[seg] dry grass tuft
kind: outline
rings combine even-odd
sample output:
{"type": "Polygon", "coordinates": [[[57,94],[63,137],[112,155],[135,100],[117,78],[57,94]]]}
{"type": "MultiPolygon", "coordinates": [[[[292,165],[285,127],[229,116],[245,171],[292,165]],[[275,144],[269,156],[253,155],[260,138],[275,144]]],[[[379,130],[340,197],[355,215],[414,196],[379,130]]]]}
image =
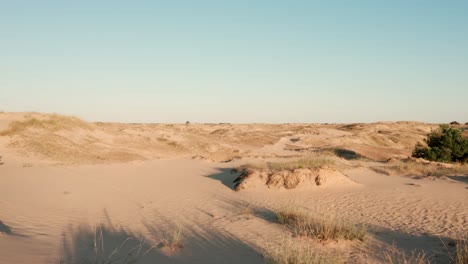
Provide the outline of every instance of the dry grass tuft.
{"type": "Polygon", "coordinates": [[[468,263],[468,237],[457,242],[454,254],[451,257],[452,261],[456,264],[464,264],[468,263]]]}
{"type": "Polygon", "coordinates": [[[384,252],[384,263],[391,264],[429,264],[433,263],[429,257],[428,257],[424,251],[416,252],[417,251],[412,251],[410,255],[406,254],[404,250],[399,249],[394,245],[392,245],[392,247],[384,252]]]}
{"type": "Polygon", "coordinates": [[[291,240],[283,242],[280,246],[273,247],[273,246],[268,247],[263,251],[263,255],[265,259],[266,263],[273,264],[339,264],[344,262],[337,256],[326,256],[320,255],[313,251],[312,247],[302,244],[293,244],[291,240]]]}
{"type": "Polygon", "coordinates": [[[0,136],[10,136],[19,134],[30,129],[38,129],[50,131],[52,132],[62,130],[69,130],[78,128],[87,129],[91,128],[90,124],[78,118],[59,115],[55,114],[50,114],[52,115],[47,115],[44,119],[40,119],[33,117],[29,116],[26,120],[19,121],[15,121],[11,122],[6,130],[0,131],[0,136]]]}
{"type": "Polygon", "coordinates": [[[352,222],[337,218],[332,216],[328,216],[321,214],[315,215],[292,208],[288,208],[276,212],[276,216],[279,222],[280,223],[288,226],[296,236],[304,236],[316,238],[322,241],[332,240],[338,240],[342,239],[347,240],[358,240],[363,241],[367,233],[366,228],[362,225],[358,225],[352,222]]]}
{"type": "Polygon", "coordinates": [[[166,247],[172,249],[170,250],[175,250],[183,248],[184,234],[183,236],[182,228],[178,227],[170,233],[168,233],[162,236],[160,243],[161,247],[166,247]]]}

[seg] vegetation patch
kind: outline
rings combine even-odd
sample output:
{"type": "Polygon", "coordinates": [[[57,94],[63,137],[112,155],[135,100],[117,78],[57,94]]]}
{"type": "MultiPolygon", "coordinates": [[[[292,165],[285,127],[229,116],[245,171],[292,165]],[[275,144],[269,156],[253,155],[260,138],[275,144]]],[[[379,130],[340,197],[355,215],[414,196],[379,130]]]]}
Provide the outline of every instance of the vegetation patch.
{"type": "Polygon", "coordinates": [[[291,240],[285,241],[280,244],[281,245],[275,247],[271,246],[267,247],[263,252],[263,257],[265,258],[265,262],[269,264],[339,264],[344,263],[340,257],[328,255],[319,254],[313,250],[310,246],[302,244],[294,244],[291,240]]]}
{"type": "Polygon", "coordinates": [[[464,175],[468,175],[468,164],[460,164],[462,163],[454,164],[447,164],[435,162],[419,162],[409,159],[403,160],[393,161],[391,165],[383,166],[374,166],[369,168],[381,174],[391,175],[390,171],[398,175],[411,176],[415,176],[428,177],[432,176],[436,177],[451,176],[464,175]]]}
{"type": "Polygon", "coordinates": [[[297,160],[285,162],[271,162],[260,164],[247,164],[241,167],[241,169],[263,169],[275,172],[284,170],[288,170],[292,171],[296,169],[315,169],[320,168],[326,166],[332,166],[336,164],[335,161],[325,156],[320,156],[318,157],[310,157],[302,158],[297,160]]]}
{"type": "Polygon", "coordinates": [[[466,163],[468,160],[468,138],[464,138],[462,135],[462,130],[446,125],[441,125],[439,129],[430,133],[425,140],[426,146],[420,143],[417,144],[412,155],[416,158],[422,158],[433,161],[448,162],[461,162],[466,163]]]}
{"type": "Polygon", "coordinates": [[[454,264],[464,264],[468,263],[468,237],[466,237],[457,242],[456,245],[455,251],[452,256],[451,258],[454,264]]]}
{"type": "Polygon", "coordinates": [[[383,256],[384,258],[384,263],[391,264],[429,264],[433,263],[432,261],[427,255],[424,251],[413,251],[409,254],[407,254],[404,250],[400,249],[398,249],[395,245],[391,245],[393,246],[391,247],[385,251],[383,256]]]}
{"type": "Polygon", "coordinates": [[[26,120],[16,121],[11,122],[6,130],[0,131],[0,136],[10,136],[19,134],[30,129],[36,129],[45,130],[53,132],[61,130],[68,130],[80,128],[83,129],[91,129],[91,125],[88,123],[78,118],[59,115],[55,114],[50,114],[52,115],[47,115],[47,117],[43,119],[39,119],[31,116],[27,117],[26,120]]]}
{"type": "Polygon", "coordinates": [[[276,212],[276,216],[280,224],[286,225],[290,228],[294,235],[299,236],[305,236],[318,239],[322,241],[333,240],[358,240],[363,241],[367,233],[366,229],[363,225],[359,225],[352,222],[331,216],[327,216],[322,214],[314,215],[310,213],[291,208],[285,208],[287,209],[280,210],[276,212]]]}

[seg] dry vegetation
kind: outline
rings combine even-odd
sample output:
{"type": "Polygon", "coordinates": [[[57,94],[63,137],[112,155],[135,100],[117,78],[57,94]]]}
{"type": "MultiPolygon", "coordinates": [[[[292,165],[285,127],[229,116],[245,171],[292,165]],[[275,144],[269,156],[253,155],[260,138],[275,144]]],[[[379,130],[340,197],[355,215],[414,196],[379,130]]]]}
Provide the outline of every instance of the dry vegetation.
{"type": "Polygon", "coordinates": [[[171,232],[169,232],[165,233],[160,240],[160,246],[162,247],[166,247],[174,251],[183,248],[183,246],[184,236],[181,228],[179,227],[178,227],[171,232]]]}
{"type": "Polygon", "coordinates": [[[468,237],[466,237],[457,242],[455,251],[452,255],[451,258],[454,264],[464,264],[468,263],[468,237]]]}
{"type": "MultiPolygon", "coordinates": [[[[434,258],[429,256],[423,251],[419,251],[413,250],[408,254],[403,250],[398,248],[394,245],[393,245],[383,253],[384,262],[388,264],[426,264],[437,263],[434,258]]],[[[451,264],[464,264],[468,263],[468,241],[464,238],[456,242],[455,249],[456,250],[452,251],[446,247],[446,254],[449,258],[451,264]]]]}
{"type": "Polygon", "coordinates": [[[398,160],[382,166],[371,166],[370,169],[383,174],[389,175],[393,173],[398,175],[413,176],[427,177],[431,176],[438,177],[447,176],[464,175],[468,175],[468,164],[446,164],[434,162],[419,162],[410,159],[406,160],[398,160]]]}
{"type": "Polygon", "coordinates": [[[269,169],[277,171],[282,170],[308,169],[314,169],[319,168],[325,166],[332,166],[336,164],[336,162],[329,157],[325,156],[318,156],[316,157],[312,157],[302,158],[296,161],[284,162],[279,162],[269,163],[268,165],[269,169]]]}
{"type": "Polygon", "coordinates": [[[391,246],[391,247],[384,252],[384,262],[387,264],[429,264],[433,263],[432,259],[428,257],[426,253],[422,251],[416,252],[418,251],[413,251],[409,254],[408,254],[403,250],[398,248],[394,245],[391,246]]]}
{"type": "Polygon", "coordinates": [[[343,263],[342,259],[336,256],[326,255],[317,253],[316,250],[305,244],[296,244],[290,240],[285,240],[278,246],[269,246],[263,251],[263,255],[265,259],[266,263],[273,264],[338,264],[343,263]]]}
{"type": "Polygon", "coordinates": [[[45,130],[54,132],[61,130],[84,129],[91,129],[92,127],[90,124],[78,118],[59,115],[55,114],[46,115],[41,118],[26,115],[24,120],[20,120],[14,121],[10,123],[8,129],[0,131],[0,136],[9,136],[18,135],[23,133],[29,130],[45,130]]]}
{"type": "Polygon", "coordinates": [[[327,155],[319,154],[320,155],[312,156],[310,155],[299,159],[287,161],[278,162],[248,163],[239,167],[237,170],[247,169],[260,170],[267,170],[271,172],[274,172],[286,170],[293,171],[296,169],[315,169],[320,168],[326,166],[333,166],[337,164],[335,160],[333,159],[331,155],[327,155]]]}
{"type": "Polygon", "coordinates": [[[87,246],[91,246],[92,253],[88,256],[84,257],[84,255],[73,256],[67,256],[68,260],[61,260],[60,263],[79,263],[100,264],[123,263],[127,264],[134,263],[138,263],[139,259],[151,251],[155,247],[151,247],[143,238],[138,239],[136,245],[129,246],[132,242],[135,243],[134,238],[129,234],[124,240],[119,242],[115,247],[109,247],[108,243],[113,241],[105,241],[105,233],[109,233],[109,230],[101,226],[97,226],[94,231],[94,237],[91,245],[85,245],[87,246]],[[81,258],[79,259],[72,259],[74,258],[81,258]]]}
{"type": "Polygon", "coordinates": [[[285,209],[277,211],[276,214],[279,223],[286,225],[290,228],[294,235],[299,236],[305,236],[318,239],[322,241],[333,240],[359,240],[363,241],[367,233],[366,229],[363,225],[359,225],[349,221],[337,218],[338,217],[322,214],[314,214],[297,209],[293,207],[289,207],[285,209]]]}

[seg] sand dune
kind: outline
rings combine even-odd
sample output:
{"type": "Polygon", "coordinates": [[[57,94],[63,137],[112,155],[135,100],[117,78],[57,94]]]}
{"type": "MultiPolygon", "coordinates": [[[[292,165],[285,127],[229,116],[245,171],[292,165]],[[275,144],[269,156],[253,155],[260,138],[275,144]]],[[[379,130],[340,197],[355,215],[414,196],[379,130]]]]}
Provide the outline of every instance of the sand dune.
{"type": "Polygon", "coordinates": [[[443,167],[405,159],[420,140],[437,125],[412,122],[357,124],[277,124],[140,124],[90,123],[71,117],[33,113],[0,113],[0,153],[3,163],[0,167],[0,263],[104,263],[107,259],[115,263],[253,263],[264,263],[262,256],[269,247],[281,246],[282,241],[289,239],[294,243],[310,245],[317,253],[338,255],[345,263],[383,263],[382,253],[393,244],[401,250],[424,250],[439,263],[447,263],[451,242],[467,234],[468,212],[468,170],[462,166],[443,167]],[[369,229],[369,237],[364,241],[330,241],[325,243],[309,238],[295,237],[275,219],[275,210],[292,205],[310,212],[325,212],[363,224],[369,229]],[[245,188],[236,192],[236,180],[242,171],[231,173],[232,168],[256,168],[241,182],[245,188]],[[178,231],[184,236],[180,243],[171,247],[165,241],[178,231]],[[425,177],[429,172],[437,176],[425,177]]]}
{"type": "Polygon", "coordinates": [[[73,117],[32,113],[0,113],[1,124],[4,128],[2,135],[10,138],[9,146],[25,153],[58,162],[78,164],[107,163],[160,158],[187,157],[197,156],[216,161],[225,161],[238,158],[275,157],[302,155],[312,151],[318,152],[347,150],[373,160],[384,160],[397,156],[402,157],[410,155],[415,144],[423,139],[427,133],[438,125],[408,122],[362,124],[349,125],[291,124],[284,125],[258,124],[233,125],[229,124],[140,124],[88,123],[73,117]]]}

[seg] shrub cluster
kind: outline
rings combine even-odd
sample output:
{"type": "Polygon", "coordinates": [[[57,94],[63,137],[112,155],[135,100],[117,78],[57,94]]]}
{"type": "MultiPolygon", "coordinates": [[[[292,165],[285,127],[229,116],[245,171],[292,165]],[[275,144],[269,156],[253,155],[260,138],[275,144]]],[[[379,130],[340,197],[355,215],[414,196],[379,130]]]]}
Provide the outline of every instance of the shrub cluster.
{"type": "Polygon", "coordinates": [[[439,130],[431,132],[425,140],[427,146],[418,143],[413,152],[412,156],[418,158],[422,158],[433,161],[448,162],[468,162],[468,138],[463,138],[461,130],[447,125],[441,125],[439,130]]]}

